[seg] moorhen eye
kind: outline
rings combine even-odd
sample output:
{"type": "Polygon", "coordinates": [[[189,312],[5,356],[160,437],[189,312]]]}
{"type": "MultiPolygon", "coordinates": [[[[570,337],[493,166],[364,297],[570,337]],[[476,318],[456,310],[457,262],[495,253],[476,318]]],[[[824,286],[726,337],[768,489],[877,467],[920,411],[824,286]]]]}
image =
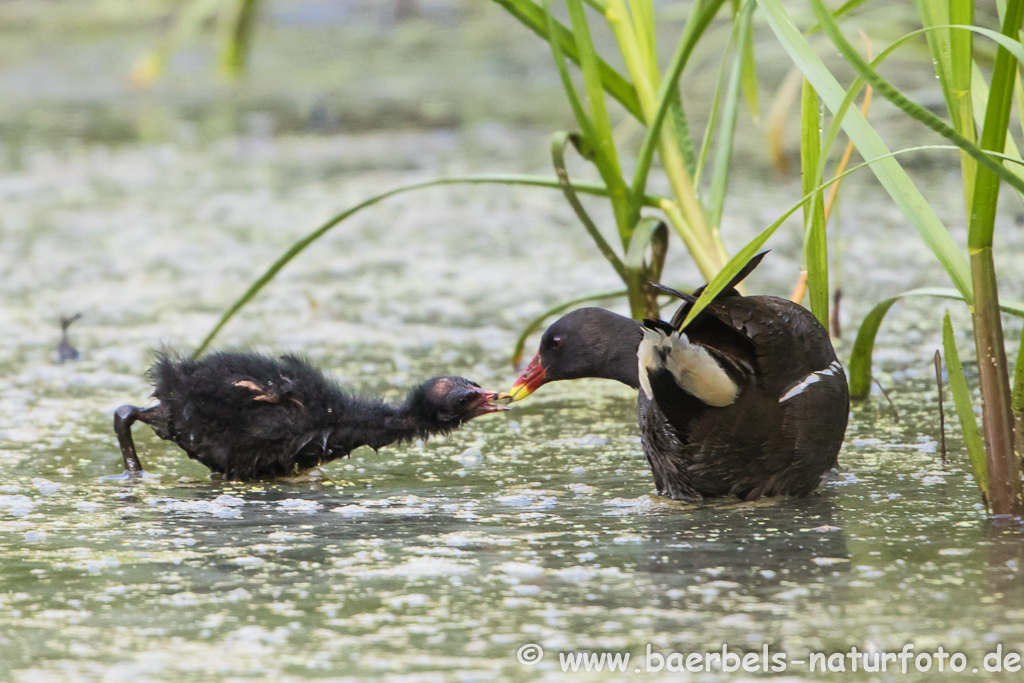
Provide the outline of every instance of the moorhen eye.
{"type": "Polygon", "coordinates": [[[676,499],[733,496],[748,500],[777,495],[807,495],[817,487],[823,475],[836,465],[848,420],[849,396],[846,376],[825,329],[807,309],[788,300],[770,296],[742,296],[735,288],[763,259],[765,251],[755,256],[684,331],[678,332],[701,289],[690,295],[664,288],[684,301],[670,321],[651,320],[641,323],[600,308],[584,308],[570,312],[551,325],[543,337],[542,352],[557,348],[563,338],[569,339],[558,354],[537,355],[513,386],[514,401],[524,398],[548,381],[586,377],[614,379],[641,391],[638,397],[638,415],[643,451],[651,467],[658,493],[676,499]]]}
{"type": "MultiPolygon", "coordinates": [[[[452,431],[453,422],[438,422],[437,407],[456,398],[460,406],[468,405],[467,387],[476,385],[461,377],[440,377],[429,380],[412,391],[404,403],[398,405],[349,395],[310,363],[290,355],[276,359],[253,353],[221,352],[196,360],[160,354],[148,374],[160,404],[145,410],[127,404],[115,410],[114,423],[127,475],[140,474],[142,469],[131,434],[131,425],[137,420],[151,426],[160,438],[175,442],[193,459],[232,480],[288,475],[327,463],[365,445],[378,449],[389,444],[452,431]]],[[[476,393],[487,401],[465,415],[469,419],[491,412],[506,410],[506,406],[491,403],[499,393],[476,393]]]]}

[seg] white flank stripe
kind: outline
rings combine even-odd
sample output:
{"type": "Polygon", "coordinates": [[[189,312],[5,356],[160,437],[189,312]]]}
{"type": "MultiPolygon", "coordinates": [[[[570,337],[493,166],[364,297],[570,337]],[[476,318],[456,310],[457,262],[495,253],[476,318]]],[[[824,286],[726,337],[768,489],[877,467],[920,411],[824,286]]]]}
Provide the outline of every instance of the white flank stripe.
{"type": "Polygon", "coordinates": [[[781,403],[786,401],[800,394],[810,385],[820,381],[819,373],[811,373],[798,384],[788,391],[779,401],[781,403]]]}
{"type": "Polygon", "coordinates": [[[811,385],[819,381],[825,377],[837,376],[838,372],[842,372],[842,366],[837,359],[824,370],[811,373],[779,399],[779,403],[784,402],[800,394],[811,385]]]}
{"type": "Polygon", "coordinates": [[[835,376],[842,371],[842,367],[838,360],[834,360],[827,368],[821,371],[817,371],[815,374],[822,376],[835,376]]]}

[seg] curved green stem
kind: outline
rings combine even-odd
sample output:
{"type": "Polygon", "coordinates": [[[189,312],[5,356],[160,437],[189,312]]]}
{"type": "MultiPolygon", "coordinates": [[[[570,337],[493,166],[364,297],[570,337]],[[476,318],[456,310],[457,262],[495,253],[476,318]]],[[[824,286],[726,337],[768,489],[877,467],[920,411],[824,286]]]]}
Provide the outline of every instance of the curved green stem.
{"type": "MultiPolygon", "coordinates": [[[[358,212],[396,195],[411,191],[444,185],[467,184],[494,184],[515,185],[561,189],[561,183],[556,179],[535,176],[498,174],[436,179],[396,188],[369,198],[331,218],[325,223],[296,242],[269,267],[227,310],[193,353],[192,357],[197,357],[203,353],[227,322],[267,284],[275,277],[278,272],[296,256],[334,227],[358,212]]],[[[600,196],[608,196],[608,190],[602,186],[585,183],[578,183],[573,185],[577,192],[600,196]]],[[[644,205],[657,207],[664,198],[653,196],[644,196],[644,205]]]]}

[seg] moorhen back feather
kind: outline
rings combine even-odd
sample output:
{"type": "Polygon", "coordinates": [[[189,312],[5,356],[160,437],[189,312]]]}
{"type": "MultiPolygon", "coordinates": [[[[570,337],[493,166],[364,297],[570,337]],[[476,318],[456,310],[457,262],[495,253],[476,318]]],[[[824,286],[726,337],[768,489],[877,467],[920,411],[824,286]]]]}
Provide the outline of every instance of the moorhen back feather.
{"type": "Polygon", "coordinates": [[[254,353],[219,352],[198,360],[160,353],[148,373],[159,405],[144,410],[127,404],[115,411],[114,422],[127,474],[143,472],[131,435],[131,424],[138,420],[152,427],[159,437],[176,443],[193,459],[232,480],[291,475],[335,460],[364,445],[377,449],[396,442],[450,432],[474,417],[508,408],[491,402],[500,397],[461,377],[436,377],[421,384],[399,405],[350,395],[309,362],[291,355],[277,359],[254,353]]]}
{"type": "Polygon", "coordinates": [[[649,319],[641,323],[599,308],[577,309],[553,323],[543,335],[539,351],[510,392],[518,401],[548,381],[586,377],[613,378],[639,391],[638,416],[644,452],[653,473],[658,493],[677,499],[735,496],[749,501],[764,496],[809,494],[836,463],[847,425],[849,402],[847,380],[827,333],[810,312],[794,302],[771,296],[742,296],[734,287],[758,264],[764,253],[757,255],[684,331],[678,331],[701,290],[690,296],[664,288],[685,300],[670,322],[649,319]]]}

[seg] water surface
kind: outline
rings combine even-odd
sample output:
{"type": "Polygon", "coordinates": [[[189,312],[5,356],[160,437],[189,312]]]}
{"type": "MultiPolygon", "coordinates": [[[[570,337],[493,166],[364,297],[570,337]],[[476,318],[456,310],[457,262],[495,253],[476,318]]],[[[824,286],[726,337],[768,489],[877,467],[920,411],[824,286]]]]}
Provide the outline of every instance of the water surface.
{"type": "MultiPolygon", "coordinates": [[[[193,348],[247,284],[294,240],[343,208],[386,188],[447,174],[481,171],[547,171],[549,126],[499,124],[461,118],[400,131],[294,132],[279,109],[241,128],[178,121],[146,138],[137,126],[113,136],[83,125],[69,137],[40,136],[39,94],[23,116],[2,112],[23,134],[0,147],[0,678],[27,683],[77,681],[343,680],[372,678],[407,681],[561,678],[557,654],[581,650],[662,654],[730,650],[787,654],[787,680],[934,680],[932,673],[807,673],[808,653],[945,649],[969,656],[968,676],[993,649],[1024,651],[1020,526],[993,524],[981,506],[950,414],[948,466],[941,466],[931,356],[940,345],[941,308],[931,302],[895,307],[879,335],[876,375],[894,393],[898,423],[879,394],[854,407],[839,471],[812,498],[689,505],[656,497],[640,450],[632,391],[600,380],[549,385],[505,415],[484,417],[445,439],[357,452],[313,478],[242,485],[209,479],[206,470],[139,426],[135,436],[151,478],[133,485],[100,479],[121,469],[110,418],[116,405],[147,403],[146,367],[153,347],[193,348]],[[84,313],[71,332],[84,360],[55,366],[59,315],[84,313]],[[544,661],[524,666],[515,653],[531,642],[545,649],[544,661]]],[[[434,189],[394,199],[344,224],[294,262],[223,332],[220,345],[306,353],[354,390],[399,400],[409,386],[436,373],[461,373],[491,388],[506,389],[516,374],[507,361],[516,335],[536,314],[564,300],[618,286],[557,192],[473,187],[434,189]]],[[[908,288],[946,282],[917,237],[870,179],[853,177],[843,191],[840,281],[844,289],[845,359],[854,325],[875,301],[908,288]]],[[[799,179],[780,179],[760,160],[734,180],[724,222],[729,245],[738,247],[799,198],[799,179]]],[[[801,227],[793,223],[772,240],[773,252],[751,280],[753,290],[784,295],[797,273],[801,227]]],[[[956,178],[937,168],[915,171],[936,210],[954,227],[963,222],[956,178]]],[[[1008,202],[1000,219],[1000,267],[1021,273],[1021,243],[1008,202]]],[[[676,243],[666,271],[672,284],[698,284],[700,276],[676,243]]],[[[725,680],[725,674],[635,673],[632,664],[624,677],[725,680]]],[[[26,82],[24,62],[9,62],[5,93],[26,82]]],[[[962,354],[969,348],[968,318],[953,306],[962,354]]],[[[1021,299],[1020,283],[1006,282],[1003,293],[1021,299]]],[[[71,86],[52,96],[74,101],[71,86]]],[[[121,117],[101,108],[100,122],[121,117]]]]}

